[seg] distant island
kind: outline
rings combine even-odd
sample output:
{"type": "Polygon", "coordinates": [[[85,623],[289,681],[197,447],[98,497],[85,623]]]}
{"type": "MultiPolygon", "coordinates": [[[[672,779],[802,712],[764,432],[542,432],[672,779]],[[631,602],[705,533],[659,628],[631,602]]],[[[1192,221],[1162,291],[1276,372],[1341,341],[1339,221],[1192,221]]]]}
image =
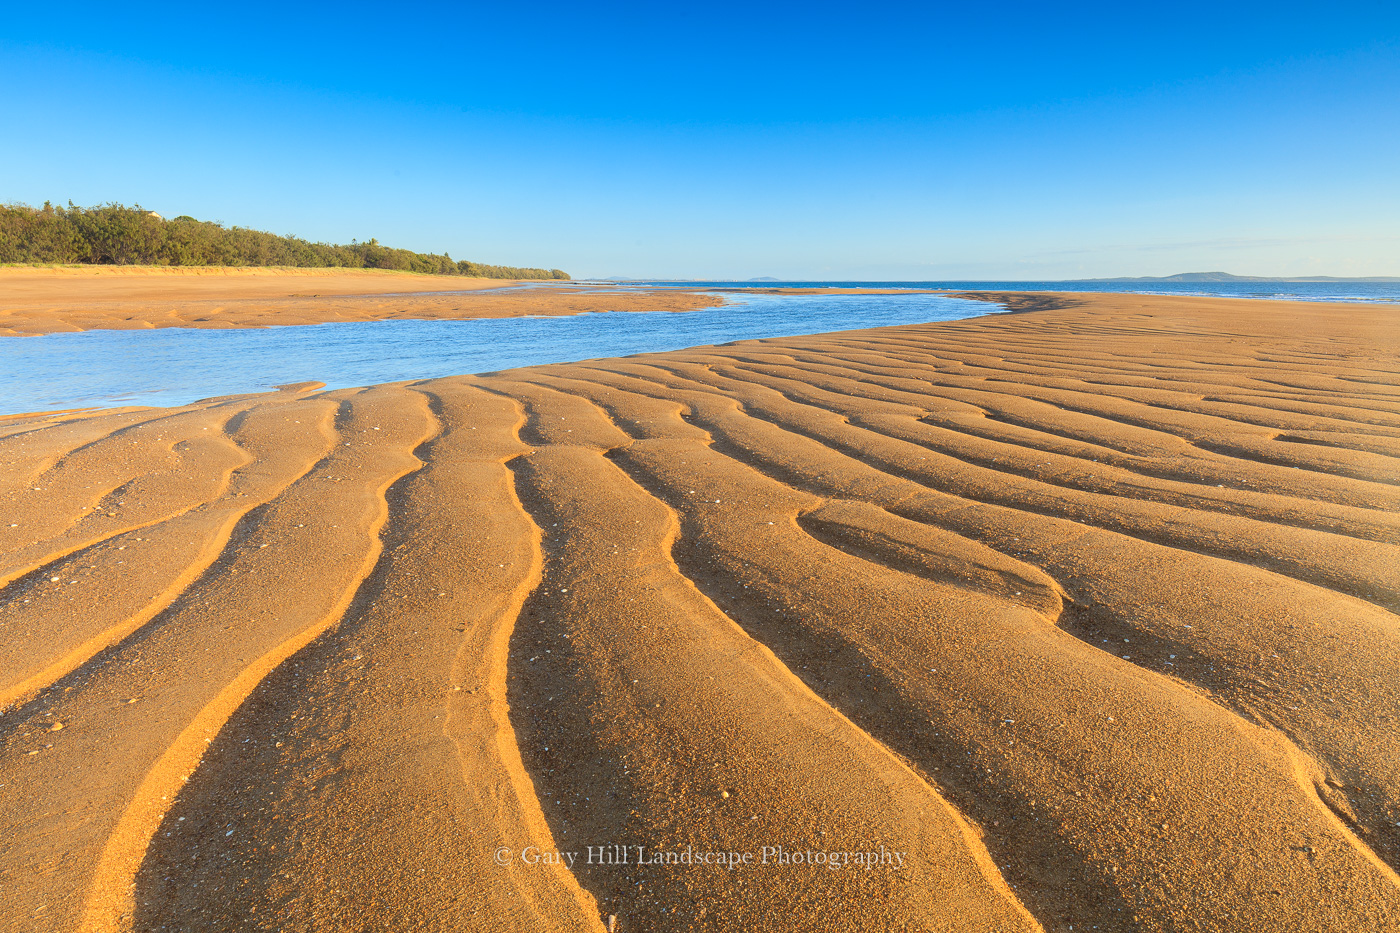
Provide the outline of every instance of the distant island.
{"type": "Polygon", "coordinates": [[[1255,282],[1400,282],[1400,277],[1388,276],[1352,277],[1322,276],[1279,277],[1243,276],[1222,272],[1192,272],[1159,277],[1146,276],[1085,279],[1072,281],[1111,282],[1162,282],[1195,283],[1255,282]]]}
{"type": "Polygon", "coordinates": [[[375,239],[343,245],[327,244],[181,216],[168,221],[153,211],[113,203],[94,207],[54,207],[47,201],[41,208],[15,203],[0,205],[0,263],[184,266],[380,269],[489,278],[569,280],[570,276],[561,270],[493,265],[453,259],[447,254],[425,254],[380,245],[375,239]]]}

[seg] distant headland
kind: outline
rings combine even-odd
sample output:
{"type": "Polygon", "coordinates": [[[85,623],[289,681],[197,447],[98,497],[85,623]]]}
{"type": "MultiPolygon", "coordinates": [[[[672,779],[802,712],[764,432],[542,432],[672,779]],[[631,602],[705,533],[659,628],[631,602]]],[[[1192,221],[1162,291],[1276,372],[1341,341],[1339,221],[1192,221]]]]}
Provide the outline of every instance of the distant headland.
{"type": "Polygon", "coordinates": [[[1108,282],[1162,282],[1191,283],[1255,282],[1400,282],[1400,277],[1390,276],[1352,277],[1324,276],[1274,277],[1244,276],[1221,272],[1193,272],[1157,277],[1148,276],[1134,277],[1120,277],[1085,279],[1077,281],[1108,282]]]}

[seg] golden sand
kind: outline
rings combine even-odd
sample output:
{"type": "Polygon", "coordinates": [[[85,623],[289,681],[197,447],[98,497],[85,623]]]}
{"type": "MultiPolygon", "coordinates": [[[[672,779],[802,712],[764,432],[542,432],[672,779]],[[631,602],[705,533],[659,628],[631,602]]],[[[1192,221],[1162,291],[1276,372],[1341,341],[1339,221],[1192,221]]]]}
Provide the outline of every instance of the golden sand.
{"type": "Polygon", "coordinates": [[[613,916],[618,931],[1384,931],[1400,929],[1400,550],[1400,370],[1394,348],[1400,308],[1109,295],[1007,297],[1035,312],[329,392],[304,387],[183,407],[7,419],[0,429],[0,700],[6,705],[0,754],[0,930],[597,931],[613,916]],[[588,845],[705,852],[901,852],[903,867],[586,865],[588,845]],[[578,852],[575,865],[521,861],[528,849],[578,852]]]}
{"type": "Polygon", "coordinates": [[[524,282],[371,270],[75,266],[44,268],[13,266],[0,268],[0,337],[98,329],[121,330],[169,327],[238,328],[399,319],[458,319],[564,315],[602,311],[687,311],[721,304],[720,298],[677,289],[641,292],[543,282],[524,282]]]}

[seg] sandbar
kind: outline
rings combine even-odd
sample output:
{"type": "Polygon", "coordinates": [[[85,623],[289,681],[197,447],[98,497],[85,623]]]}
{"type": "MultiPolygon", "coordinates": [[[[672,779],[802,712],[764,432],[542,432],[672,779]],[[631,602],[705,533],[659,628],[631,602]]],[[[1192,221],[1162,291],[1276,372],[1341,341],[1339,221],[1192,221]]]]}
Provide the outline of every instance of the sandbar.
{"type": "Polygon", "coordinates": [[[688,289],[622,289],[582,285],[417,274],[382,270],[74,266],[54,267],[0,266],[0,337],[100,329],[121,330],[170,327],[238,328],[404,319],[442,320],[563,315],[605,311],[685,311],[720,305],[723,299],[688,289]]]}

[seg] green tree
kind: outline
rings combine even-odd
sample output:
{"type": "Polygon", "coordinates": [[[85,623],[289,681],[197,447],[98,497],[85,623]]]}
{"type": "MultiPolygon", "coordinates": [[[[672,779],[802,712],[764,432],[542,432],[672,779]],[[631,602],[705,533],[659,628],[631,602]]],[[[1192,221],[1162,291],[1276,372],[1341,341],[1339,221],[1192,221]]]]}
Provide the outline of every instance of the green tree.
{"type": "Polygon", "coordinates": [[[454,260],[447,254],[425,254],[383,246],[375,239],[343,245],[313,243],[292,235],[279,236],[271,233],[198,220],[185,214],[168,221],[138,205],[132,207],[111,203],[86,209],[72,205],[56,208],[47,200],[39,210],[19,203],[0,205],[0,263],[63,263],[195,266],[268,266],[387,269],[432,274],[525,279],[570,279],[562,270],[490,265],[454,260]]]}

